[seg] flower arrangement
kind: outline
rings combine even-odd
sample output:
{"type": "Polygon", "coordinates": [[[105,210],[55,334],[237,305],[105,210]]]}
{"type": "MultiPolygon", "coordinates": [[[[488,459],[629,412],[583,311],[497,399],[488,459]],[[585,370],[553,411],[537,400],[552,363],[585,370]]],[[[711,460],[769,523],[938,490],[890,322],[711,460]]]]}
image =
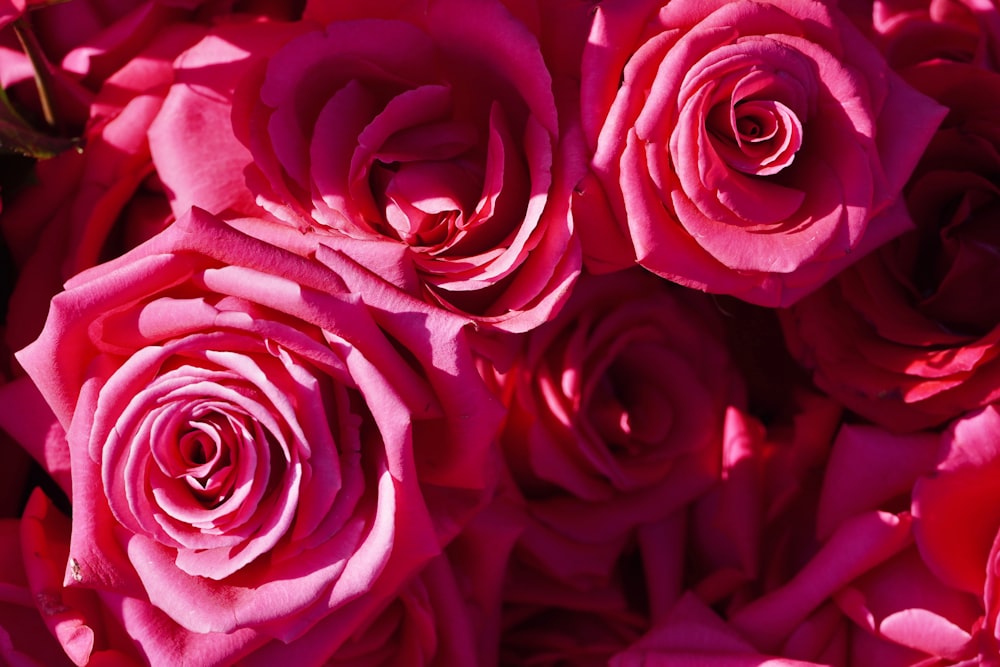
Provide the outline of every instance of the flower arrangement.
{"type": "Polygon", "coordinates": [[[1000,7],[991,0],[10,0],[0,3],[0,332],[0,664],[23,666],[390,666],[915,666],[1000,665],[1000,7]]]}

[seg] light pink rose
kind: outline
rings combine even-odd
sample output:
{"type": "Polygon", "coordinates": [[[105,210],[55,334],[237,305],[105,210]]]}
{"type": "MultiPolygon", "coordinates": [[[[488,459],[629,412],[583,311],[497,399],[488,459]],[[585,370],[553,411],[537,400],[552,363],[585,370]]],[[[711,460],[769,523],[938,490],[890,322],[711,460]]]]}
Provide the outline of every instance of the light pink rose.
{"type": "MultiPolygon", "coordinates": [[[[460,331],[465,322],[410,298],[338,255],[310,261],[241,233],[196,209],[135,250],[74,277],[56,298],[41,338],[17,355],[63,427],[70,461],[74,520],[64,584],[100,590],[127,598],[141,611],[122,618],[132,624],[151,615],[195,633],[240,633],[232,641],[261,642],[260,638],[295,639],[325,618],[328,642],[342,641],[445,545],[487,499],[493,484],[492,444],[499,408],[480,381],[460,331]],[[344,286],[366,285],[364,300],[344,286]]],[[[20,415],[6,413],[0,426],[16,430],[20,415]]],[[[58,447],[57,437],[31,446],[58,447]]],[[[168,653],[147,656],[170,665],[168,653]]],[[[280,226],[273,235],[299,236],[280,226]]],[[[34,451],[41,461],[54,453],[34,451]]]]}
{"type": "Polygon", "coordinates": [[[553,83],[535,33],[497,0],[413,2],[385,6],[355,1],[310,6],[306,21],[220,30],[179,60],[179,68],[190,68],[191,78],[174,88],[155,130],[153,155],[165,183],[178,195],[174,210],[193,204],[218,212],[217,199],[233,191],[228,179],[245,168],[247,184],[262,207],[292,227],[313,230],[316,242],[330,245],[431,304],[472,317],[488,328],[523,331],[540,324],[563,303],[580,268],[580,253],[568,209],[572,188],[584,168],[573,88],[553,83]],[[197,173],[190,173],[191,154],[199,155],[197,173]]]}
{"type": "Polygon", "coordinates": [[[592,265],[605,270],[637,262],[657,274],[689,286],[769,306],[788,306],[858,258],[911,225],[898,195],[944,111],[891,72],[877,51],[832,4],[808,0],[712,0],[642,0],[600,3],[582,65],[582,117],[598,183],[583,183],[578,201],[586,253],[592,265]]]}

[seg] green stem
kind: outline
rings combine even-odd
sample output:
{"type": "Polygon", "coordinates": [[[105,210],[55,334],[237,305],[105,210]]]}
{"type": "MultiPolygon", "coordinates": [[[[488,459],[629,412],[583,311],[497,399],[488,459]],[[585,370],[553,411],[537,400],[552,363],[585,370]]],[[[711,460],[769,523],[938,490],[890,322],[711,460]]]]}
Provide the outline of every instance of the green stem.
{"type": "Polygon", "coordinates": [[[51,90],[51,75],[50,66],[38,41],[25,18],[23,17],[13,22],[12,26],[24,52],[32,64],[35,82],[38,93],[44,119],[50,128],[56,128],[56,120],[51,90]]]}

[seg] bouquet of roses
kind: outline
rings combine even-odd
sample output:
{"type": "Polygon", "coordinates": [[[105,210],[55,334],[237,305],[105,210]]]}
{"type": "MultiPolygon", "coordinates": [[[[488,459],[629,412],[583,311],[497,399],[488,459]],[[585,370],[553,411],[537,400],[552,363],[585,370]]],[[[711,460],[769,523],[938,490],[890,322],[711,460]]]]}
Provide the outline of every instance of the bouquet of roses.
{"type": "Polygon", "coordinates": [[[5,0],[0,3],[0,482],[0,665],[27,666],[245,665],[386,666],[877,666],[1000,665],[1000,8],[995,0],[5,0]]]}

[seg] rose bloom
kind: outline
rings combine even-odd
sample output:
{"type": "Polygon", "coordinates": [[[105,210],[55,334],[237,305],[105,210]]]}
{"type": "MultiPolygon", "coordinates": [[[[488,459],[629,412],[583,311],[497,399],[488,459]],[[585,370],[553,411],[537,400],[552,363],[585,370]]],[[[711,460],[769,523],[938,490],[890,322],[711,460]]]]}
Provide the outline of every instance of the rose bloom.
{"type": "Polygon", "coordinates": [[[996,261],[1000,241],[995,222],[1000,198],[995,180],[1000,142],[1000,75],[968,65],[938,62],[907,71],[907,77],[914,85],[949,106],[951,111],[933,140],[907,188],[906,199],[918,228],[884,246],[792,309],[783,318],[789,346],[801,364],[812,371],[816,385],[865,417],[895,430],[916,429],[938,424],[1000,397],[1000,299],[994,286],[1000,283],[1000,269],[996,261]]]}
{"type": "MultiPolygon", "coordinates": [[[[17,355],[63,429],[71,470],[72,531],[68,561],[62,564],[66,586],[90,588],[128,600],[122,619],[155,664],[175,664],[181,645],[156,635],[156,626],[178,626],[192,633],[229,633],[233,652],[245,651],[268,639],[293,640],[321,622],[326,629],[317,639],[330,652],[451,540],[493,491],[493,442],[499,407],[479,379],[461,331],[466,321],[413,300],[339,255],[318,253],[313,262],[241,233],[204,212],[195,209],[159,235],[117,259],[75,276],[55,299],[42,337],[17,355]],[[367,286],[363,301],[345,283],[367,286]]],[[[12,431],[25,416],[15,406],[32,400],[25,380],[17,385],[30,396],[6,401],[1,426],[12,431]]],[[[58,448],[59,437],[25,445],[58,448]]],[[[33,451],[38,459],[57,458],[61,452],[33,451]]],[[[271,235],[300,236],[280,226],[271,235]]]]}
{"type": "Polygon", "coordinates": [[[186,664],[213,665],[267,666],[283,660],[327,667],[397,665],[441,667],[497,664],[500,587],[509,549],[521,526],[520,509],[507,498],[498,495],[449,544],[443,553],[433,559],[378,610],[362,619],[347,641],[322,622],[291,643],[248,636],[248,630],[231,633],[193,633],[179,626],[146,602],[99,591],[63,585],[63,566],[69,558],[70,523],[41,492],[34,493],[18,528],[17,522],[0,523],[0,542],[11,549],[1,551],[8,556],[6,599],[0,599],[0,615],[7,619],[2,627],[16,630],[17,647],[28,648],[43,666],[69,664],[64,656],[60,662],[60,646],[74,663],[94,667],[137,667],[145,662],[138,653],[169,665],[185,659],[186,664]]]}
{"type": "Polygon", "coordinates": [[[746,420],[737,407],[743,401],[742,384],[726,350],[718,314],[707,296],[676,286],[637,268],[631,271],[582,278],[560,315],[524,336],[523,349],[497,378],[509,409],[500,442],[514,480],[525,499],[528,522],[515,548],[505,584],[504,646],[512,661],[533,652],[558,665],[558,660],[600,662],[630,643],[648,627],[650,613],[670,604],[676,591],[666,566],[682,561],[683,516],[693,501],[712,486],[720,474],[725,443],[745,437],[746,420]],[[587,629],[604,626],[602,633],[587,629]]]}
{"type": "Polygon", "coordinates": [[[616,548],[600,549],[605,555],[592,561],[573,551],[573,543],[613,543],[619,552],[637,526],[665,518],[710,486],[719,474],[722,444],[730,426],[726,410],[743,402],[743,387],[724,345],[718,316],[704,295],[679,288],[638,269],[627,272],[583,278],[561,314],[526,337],[523,350],[501,380],[509,411],[500,441],[514,479],[528,503],[528,512],[537,521],[527,528],[519,546],[531,552],[554,575],[571,581],[602,572],[610,565],[603,558],[616,555],[616,548]]]}
{"type": "Polygon", "coordinates": [[[582,183],[574,212],[579,215],[589,266],[601,270],[618,268],[634,261],[665,278],[702,290],[731,295],[764,306],[786,306],[810,292],[865,253],[906,230],[911,224],[898,195],[944,111],[911,88],[890,70],[877,51],[831,3],[802,0],[737,1],[645,0],[638,2],[606,2],[599,5],[582,64],[582,116],[597,182],[582,183]]]}
{"type": "Polygon", "coordinates": [[[305,22],[221,28],[177,61],[191,75],[171,91],[155,130],[153,154],[163,181],[176,195],[174,211],[193,204],[218,212],[215,199],[232,192],[231,175],[246,172],[246,185],[264,209],[291,226],[316,232],[315,241],[335,248],[429,303],[472,317],[486,327],[520,332],[539,325],[564,301],[580,267],[580,252],[568,210],[572,187],[583,170],[579,133],[573,129],[574,93],[564,85],[555,87],[534,32],[496,0],[483,0],[471,12],[467,3],[442,0],[423,2],[394,3],[391,12],[363,2],[326,3],[308,7],[305,22]]]}

